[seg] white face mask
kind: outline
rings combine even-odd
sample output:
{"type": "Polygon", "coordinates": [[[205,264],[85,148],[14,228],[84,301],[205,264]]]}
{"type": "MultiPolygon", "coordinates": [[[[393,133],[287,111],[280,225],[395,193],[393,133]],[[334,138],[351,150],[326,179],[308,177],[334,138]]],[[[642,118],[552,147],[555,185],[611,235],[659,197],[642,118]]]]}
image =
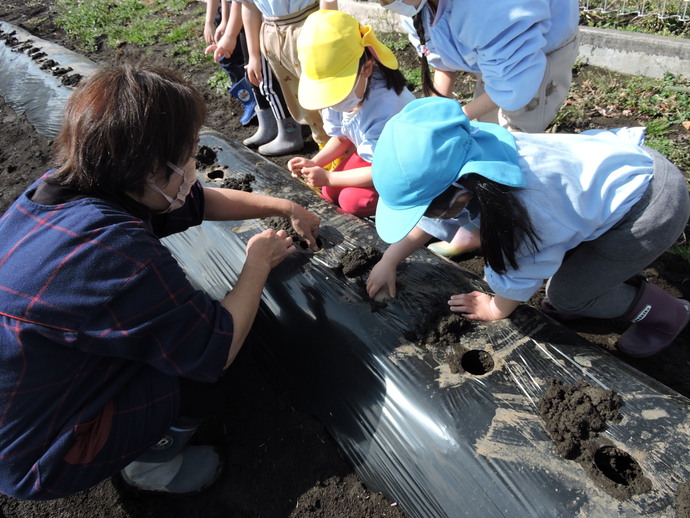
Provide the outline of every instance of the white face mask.
{"type": "Polygon", "coordinates": [[[181,175],[184,181],[180,184],[176,198],[172,198],[164,192],[155,184],[149,180],[147,181],[147,185],[153,190],[159,193],[168,201],[169,205],[166,209],[158,212],[159,213],[167,213],[177,209],[184,205],[186,198],[197,179],[195,170],[192,169],[190,172],[186,172],[170,162],[166,164],[177,174],[181,175]]]}
{"type": "MultiPolygon", "coordinates": [[[[330,107],[333,110],[339,112],[350,112],[356,108],[362,100],[365,94],[363,93],[361,97],[357,96],[356,92],[361,76],[360,76],[352,90],[348,96],[340,102],[330,107]]],[[[365,84],[364,92],[366,92],[367,86],[365,84]]],[[[368,78],[365,80],[368,81],[368,78]]]]}
{"type": "Polygon", "coordinates": [[[387,9],[402,16],[412,17],[422,10],[422,9],[426,4],[428,0],[421,0],[417,7],[408,3],[408,2],[412,0],[392,0],[394,1],[384,6],[387,9]]]}

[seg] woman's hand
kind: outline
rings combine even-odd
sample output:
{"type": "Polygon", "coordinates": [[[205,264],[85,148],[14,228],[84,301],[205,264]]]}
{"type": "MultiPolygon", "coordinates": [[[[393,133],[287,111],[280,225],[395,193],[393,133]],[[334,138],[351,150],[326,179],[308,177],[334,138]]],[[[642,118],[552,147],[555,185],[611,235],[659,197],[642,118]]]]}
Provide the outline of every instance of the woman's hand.
{"type": "Polygon", "coordinates": [[[272,229],[268,229],[251,237],[247,244],[246,251],[247,261],[252,261],[252,263],[258,263],[263,262],[269,267],[269,271],[279,264],[289,255],[296,251],[292,238],[283,230],[276,231],[272,229]]]}
{"type": "Polygon", "coordinates": [[[471,320],[490,321],[502,319],[510,315],[519,304],[519,302],[499,296],[499,295],[494,296],[481,292],[475,291],[467,294],[462,294],[452,295],[448,303],[452,312],[461,313],[465,317],[471,320]]]}
{"type": "Polygon", "coordinates": [[[317,242],[319,232],[320,218],[315,214],[294,203],[293,208],[290,214],[290,220],[293,228],[307,243],[307,244],[312,251],[318,251],[319,248],[317,242]]]}
{"type": "Polygon", "coordinates": [[[295,157],[290,159],[287,165],[292,177],[297,178],[302,176],[302,172],[305,167],[312,167],[317,165],[313,160],[303,157],[295,157]]]}
{"type": "Polygon", "coordinates": [[[397,262],[391,262],[383,258],[373,267],[367,280],[366,285],[367,292],[370,298],[375,298],[382,289],[386,289],[390,297],[395,297],[397,292],[396,289],[396,280],[397,262]]]}

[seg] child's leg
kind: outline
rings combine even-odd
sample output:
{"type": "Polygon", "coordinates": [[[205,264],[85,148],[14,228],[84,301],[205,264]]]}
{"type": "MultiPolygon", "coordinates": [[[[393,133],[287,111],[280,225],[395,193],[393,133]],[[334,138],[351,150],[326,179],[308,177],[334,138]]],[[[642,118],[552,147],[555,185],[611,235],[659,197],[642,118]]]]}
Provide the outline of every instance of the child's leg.
{"type": "MultiPolygon", "coordinates": [[[[258,129],[254,134],[243,141],[244,146],[260,146],[274,140],[278,134],[278,129],[276,120],[275,111],[272,100],[275,95],[273,88],[268,90],[269,96],[264,93],[264,84],[267,80],[267,76],[271,73],[269,67],[263,65],[265,59],[262,55],[262,71],[263,81],[259,86],[251,85],[257,104],[256,110],[257,114],[258,129]]],[[[246,35],[243,28],[239,33],[240,46],[242,51],[245,64],[247,63],[249,54],[246,39],[246,35]]],[[[272,84],[272,78],[268,78],[268,84],[272,84]]]]}
{"type": "Polygon", "coordinates": [[[547,284],[546,293],[552,306],[561,311],[574,314],[599,318],[615,318],[623,316],[628,310],[638,294],[638,288],[626,282],[641,272],[675,242],[687,223],[690,210],[686,182],[679,170],[657,152],[647,149],[654,159],[654,176],[646,192],[621,221],[598,238],[581,244],[568,255],[557,272],[547,284]]]}
{"type": "MultiPolygon", "coordinates": [[[[241,46],[242,45],[236,45],[230,57],[221,57],[218,62],[219,65],[229,78],[233,84],[245,77],[245,70],[244,66],[246,63],[241,46]]],[[[216,15],[215,22],[216,28],[222,19],[221,11],[220,5],[216,15]]]]}
{"type": "MultiPolygon", "coordinates": [[[[373,187],[340,187],[324,186],[321,190],[322,197],[337,205],[345,212],[361,217],[373,216],[376,211],[376,207],[378,199],[378,195],[373,187]]],[[[372,166],[371,164],[363,159],[356,153],[353,153],[341,161],[331,174],[336,174],[340,171],[372,166]]]]}
{"type": "Polygon", "coordinates": [[[313,138],[317,144],[325,144],[329,138],[323,129],[323,123],[318,110],[304,110],[298,102],[298,89],[301,72],[298,59],[296,42],[304,20],[290,25],[277,25],[266,21],[262,24],[261,33],[261,49],[272,69],[275,76],[280,84],[286,105],[293,118],[301,124],[306,124],[310,127],[313,138]]]}
{"type": "Polygon", "coordinates": [[[459,228],[451,242],[440,241],[429,244],[428,248],[434,252],[445,257],[454,257],[464,252],[467,252],[479,248],[481,244],[479,234],[479,228],[473,225],[459,228]]]}
{"type": "Polygon", "coordinates": [[[276,125],[276,133],[274,137],[259,147],[258,152],[263,155],[276,156],[297,152],[304,147],[301,124],[294,120],[288,111],[279,82],[275,80],[275,76],[267,59],[262,53],[261,59],[262,63],[262,80],[260,87],[269,102],[276,125]]]}

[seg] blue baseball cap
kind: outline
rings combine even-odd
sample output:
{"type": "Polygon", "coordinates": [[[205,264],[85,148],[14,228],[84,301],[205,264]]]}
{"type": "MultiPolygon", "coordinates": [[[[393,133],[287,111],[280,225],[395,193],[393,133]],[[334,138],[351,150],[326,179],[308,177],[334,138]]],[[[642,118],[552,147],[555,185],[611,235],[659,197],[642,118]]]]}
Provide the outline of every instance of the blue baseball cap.
{"type": "Polygon", "coordinates": [[[515,141],[511,133],[497,124],[470,122],[458,101],[441,97],[428,97],[412,101],[387,122],[376,145],[372,162],[372,179],[379,196],[376,214],[376,229],[382,239],[389,243],[400,241],[413,229],[434,199],[464,175],[475,173],[502,184],[515,187],[525,187],[524,175],[519,167],[515,141]]]}

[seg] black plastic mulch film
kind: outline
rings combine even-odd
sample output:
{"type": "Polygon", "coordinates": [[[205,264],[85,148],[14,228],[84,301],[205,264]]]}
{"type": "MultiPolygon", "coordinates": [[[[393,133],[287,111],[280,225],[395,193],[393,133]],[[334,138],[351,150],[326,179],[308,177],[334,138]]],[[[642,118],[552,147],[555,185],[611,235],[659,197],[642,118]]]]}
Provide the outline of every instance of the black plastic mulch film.
{"type": "MultiPolygon", "coordinates": [[[[218,132],[203,130],[200,143],[216,153],[212,171],[200,169],[205,182],[254,175],[253,192],[289,198],[315,211],[321,218],[320,251],[313,253],[301,248],[271,272],[254,329],[258,339],[254,344],[269,368],[291,388],[306,408],[324,423],[369,489],[382,492],[412,517],[554,517],[667,516],[673,512],[678,485],[690,478],[690,401],[525,305],[509,319],[491,323],[473,323],[457,337],[458,348],[420,342],[419,327],[456,291],[487,288],[480,279],[422,249],[399,267],[399,296],[393,303],[375,304],[365,295],[364,278],[347,278],[339,267],[344,252],[364,247],[386,250],[371,222],[343,214],[277,166],[218,132]],[[570,386],[583,380],[592,387],[612,390],[622,398],[621,419],[608,424],[593,440],[592,468],[559,456],[537,408],[552,378],[570,386]],[[634,464],[651,487],[643,493],[625,497],[609,488],[629,484],[616,469],[628,470],[634,464]],[[618,461],[606,466],[597,464],[598,452],[609,448],[620,453],[618,461]],[[451,354],[467,355],[461,368],[451,368],[448,359],[451,354]],[[479,371],[471,367],[477,355],[484,356],[479,371]]],[[[0,22],[0,95],[20,113],[26,113],[39,133],[55,136],[75,74],[87,77],[97,66],[77,54],[37,38],[5,22],[0,22]],[[46,58],[57,62],[46,67],[46,58]]],[[[209,222],[164,240],[195,285],[217,299],[223,297],[235,282],[244,261],[246,241],[267,227],[261,220],[233,222],[209,222]]]]}

